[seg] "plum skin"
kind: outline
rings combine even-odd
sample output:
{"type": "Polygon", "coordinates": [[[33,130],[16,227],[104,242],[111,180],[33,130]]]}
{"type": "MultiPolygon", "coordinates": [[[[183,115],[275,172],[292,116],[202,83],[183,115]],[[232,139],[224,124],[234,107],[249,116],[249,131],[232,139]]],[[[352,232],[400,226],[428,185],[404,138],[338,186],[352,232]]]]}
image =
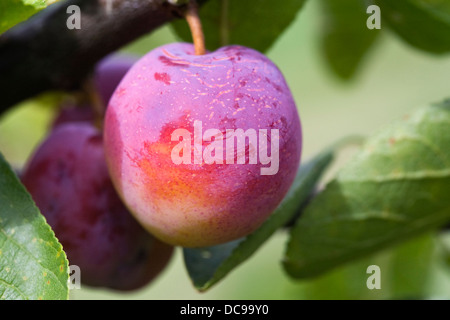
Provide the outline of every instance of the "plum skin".
{"type": "Polygon", "coordinates": [[[293,97],[281,72],[269,59],[257,51],[241,46],[229,46],[201,56],[195,56],[193,45],[184,43],[174,43],[155,49],[136,62],[122,80],[110,100],[106,114],[104,131],[105,149],[109,171],[116,189],[126,205],[146,229],[165,242],[186,247],[203,247],[227,242],[249,234],[261,225],[279,204],[291,186],[299,165],[302,145],[302,134],[299,116],[293,97]],[[171,141],[171,133],[181,127],[193,133],[193,125],[196,120],[202,121],[203,131],[210,128],[218,129],[225,133],[227,129],[279,129],[279,171],[274,175],[260,175],[261,164],[174,164],[171,158],[171,151],[178,142],[171,141]]]}
{"type": "Polygon", "coordinates": [[[173,247],[156,239],[143,229],[122,203],[113,186],[107,170],[101,132],[88,123],[65,123],[57,126],[35,152],[24,169],[21,179],[38,207],[54,231],[56,236],[62,244],[70,263],[80,267],[82,283],[95,287],[99,286],[119,290],[135,290],[147,284],[159,274],[169,262],[173,252],[173,247]]]}

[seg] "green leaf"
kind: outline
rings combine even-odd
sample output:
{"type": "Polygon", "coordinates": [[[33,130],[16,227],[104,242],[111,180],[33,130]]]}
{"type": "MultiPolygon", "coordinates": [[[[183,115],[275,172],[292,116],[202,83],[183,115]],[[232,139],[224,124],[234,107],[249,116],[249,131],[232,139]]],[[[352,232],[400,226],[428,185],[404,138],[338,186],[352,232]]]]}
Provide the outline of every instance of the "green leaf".
{"type": "Polygon", "coordinates": [[[449,226],[447,225],[445,229],[441,233],[438,238],[440,243],[440,252],[441,258],[444,263],[445,267],[449,269],[450,271],[450,235],[449,226]]]}
{"type": "Polygon", "coordinates": [[[381,8],[382,19],[404,40],[415,47],[433,53],[442,54],[450,51],[450,6],[447,1],[441,0],[404,0],[400,1],[384,0],[372,0],[381,8]]]}
{"type": "Polygon", "coordinates": [[[68,261],[60,243],[56,239],[53,232],[35,205],[31,198],[14,173],[0,154],[0,299],[68,299],[68,261]]]}
{"type": "Polygon", "coordinates": [[[435,233],[428,233],[423,236],[415,238],[397,247],[393,250],[390,262],[390,271],[387,281],[392,292],[392,296],[399,299],[406,298],[411,298],[425,295],[432,271],[433,256],[435,247],[435,233]]]}
{"type": "Polygon", "coordinates": [[[324,13],[321,36],[322,49],[327,62],[336,75],[343,79],[348,79],[352,78],[363,60],[364,57],[372,46],[380,32],[378,29],[368,29],[366,25],[369,16],[366,14],[367,6],[364,0],[321,0],[324,13]]]}
{"type": "Polygon", "coordinates": [[[28,18],[44,8],[53,3],[59,0],[0,0],[0,34],[17,24],[28,19],[28,18]]]}
{"type": "Polygon", "coordinates": [[[411,116],[395,123],[374,135],[357,156],[343,168],[335,179],[329,183],[323,192],[317,196],[305,210],[302,216],[292,230],[284,263],[285,269],[291,276],[301,278],[315,276],[330,270],[337,266],[432,229],[450,220],[450,100],[443,103],[420,109],[411,116]]]}
{"type": "Polygon", "coordinates": [[[375,253],[341,266],[319,277],[299,282],[297,286],[302,292],[301,298],[307,300],[365,300],[398,299],[416,299],[430,295],[430,277],[433,273],[432,265],[438,260],[433,255],[436,248],[435,233],[427,233],[423,236],[416,237],[411,240],[375,253]],[[380,269],[380,280],[381,290],[369,290],[366,283],[371,274],[366,271],[370,265],[377,265],[380,269]]]}
{"type": "MultiPolygon", "coordinates": [[[[297,13],[303,6],[306,0],[284,0],[281,2],[270,0],[247,1],[237,0],[210,0],[202,6],[199,13],[202,22],[206,45],[209,50],[213,51],[220,47],[230,44],[243,45],[263,52],[268,49],[295,18],[297,13]]],[[[182,20],[177,20],[171,24],[174,30],[183,41],[192,42],[192,38],[186,21],[182,20]]]]}
{"type": "Polygon", "coordinates": [[[211,247],[195,249],[188,248],[184,248],[184,256],[186,267],[195,287],[201,291],[205,291],[222,279],[231,271],[247,259],[268,239],[280,228],[292,219],[298,212],[299,208],[305,201],[312,192],[318,181],[324,171],[332,161],[333,157],[333,151],[327,151],[320,154],[305,164],[301,165],[294,182],[288,193],[281,204],[262,226],[253,233],[246,237],[224,244],[211,247]]]}

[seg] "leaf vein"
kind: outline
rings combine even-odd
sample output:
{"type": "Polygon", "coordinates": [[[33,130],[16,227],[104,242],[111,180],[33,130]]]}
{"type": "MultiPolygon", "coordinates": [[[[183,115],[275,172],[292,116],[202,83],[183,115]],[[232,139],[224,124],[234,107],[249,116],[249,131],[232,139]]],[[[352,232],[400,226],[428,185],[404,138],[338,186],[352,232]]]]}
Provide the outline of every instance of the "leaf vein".
{"type": "MultiPolygon", "coordinates": [[[[12,283],[10,283],[4,279],[0,278],[0,285],[10,288],[15,291],[26,300],[28,300],[27,295],[23,292],[17,287],[12,283]]],[[[5,290],[2,294],[0,297],[3,298],[5,290]]]]}
{"type": "Polygon", "coordinates": [[[387,175],[382,175],[370,177],[364,177],[360,178],[352,177],[340,177],[339,180],[346,183],[383,183],[397,181],[406,180],[410,180],[435,179],[445,179],[450,178],[450,168],[446,169],[438,170],[424,170],[414,171],[403,173],[394,173],[387,175]]]}
{"type": "Polygon", "coordinates": [[[433,151],[441,160],[445,166],[450,166],[450,164],[442,152],[440,148],[422,136],[416,135],[405,135],[401,137],[401,140],[407,140],[416,141],[421,144],[433,151]]]}
{"type": "MultiPolygon", "coordinates": [[[[3,228],[0,228],[0,232],[4,234],[6,238],[6,240],[11,242],[19,248],[30,257],[31,257],[31,260],[35,261],[41,268],[43,270],[49,274],[53,275],[56,280],[57,278],[57,282],[64,290],[64,285],[60,280],[56,273],[50,269],[46,268],[30,251],[15,239],[14,238],[9,236],[3,228]]],[[[54,251],[59,252],[55,248],[51,247],[54,251]]]]}

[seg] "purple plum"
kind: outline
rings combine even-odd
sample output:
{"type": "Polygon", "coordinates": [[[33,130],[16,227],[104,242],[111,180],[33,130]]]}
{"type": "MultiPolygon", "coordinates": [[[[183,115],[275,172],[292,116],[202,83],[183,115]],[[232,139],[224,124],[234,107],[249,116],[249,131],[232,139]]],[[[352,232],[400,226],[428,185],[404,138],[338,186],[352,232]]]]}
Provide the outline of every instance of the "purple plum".
{"type": "Polygon", "coordinates": [[[172,255],[173,247],[158,240],[142,228],[122,203],[113,186],[107,170],[101,132],[88,123],[77,122],[62,124],[53,129],[47,138],[38,148],[24,169],[21,179],[63,246],[70,263],[80,267],[82,283],[91,286],[100,286],[120,290],[133,290],[144,286],[157,276],[167,265],[172,255]]]}
{"type": "Polygon", "coordinates": [[[154,49],[135,63],[118,86],[110,100],[106,115],[104,133],[105,150],[109,171],[116,189],[126,205],[144,227],[161,240],[171,244],[186,247],[204,247],[226,242],[248,235],[261,225],[279,204],[292,184],[300,162],[302,142],[301,124],[295,103],[289,88],[280,70],[264,55],[252,49],[240,46],[228,46],[204,55],[195,55],[193,45],[185,43],[174,43],[154,49]]]}
{"type": "Polygon", "coordinates": [[[107,106],[110,98],[114,92],[116,88],[124,76],[133,65],[138,59],[136,56],[114,53],[102,59],[95,67],[94,80],[95,85],[105,106],[107,106]]]}

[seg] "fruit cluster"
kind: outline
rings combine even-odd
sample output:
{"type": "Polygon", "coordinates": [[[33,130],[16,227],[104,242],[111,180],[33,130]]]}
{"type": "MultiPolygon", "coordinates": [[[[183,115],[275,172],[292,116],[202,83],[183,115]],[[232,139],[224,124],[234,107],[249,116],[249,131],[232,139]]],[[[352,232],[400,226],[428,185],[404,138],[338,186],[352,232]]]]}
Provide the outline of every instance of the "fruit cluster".
{"type": "Polygon", "coordinates": [[[170,260],[174,246],[191,247],[211,246],[246,236],[260,226],[282,200],[291,185],[299,165],[301,150],[301,127],[295,103],[281,72],[269,59],[257,51],[240,46],[228,46],[211,53],[196,56],[192,44],[176,43],[155,49],[137,61],[118,57],[107,58],[98,65],[95,74],[95,84],[107,108],[102,131],[95,127],[92,108],[65,107],[54,123],[51,132],[24,168],[22,180],[64,247],[70,262],[80,267],[84,284],[127,290],[142,287],[161,272],[170,260]]]}

